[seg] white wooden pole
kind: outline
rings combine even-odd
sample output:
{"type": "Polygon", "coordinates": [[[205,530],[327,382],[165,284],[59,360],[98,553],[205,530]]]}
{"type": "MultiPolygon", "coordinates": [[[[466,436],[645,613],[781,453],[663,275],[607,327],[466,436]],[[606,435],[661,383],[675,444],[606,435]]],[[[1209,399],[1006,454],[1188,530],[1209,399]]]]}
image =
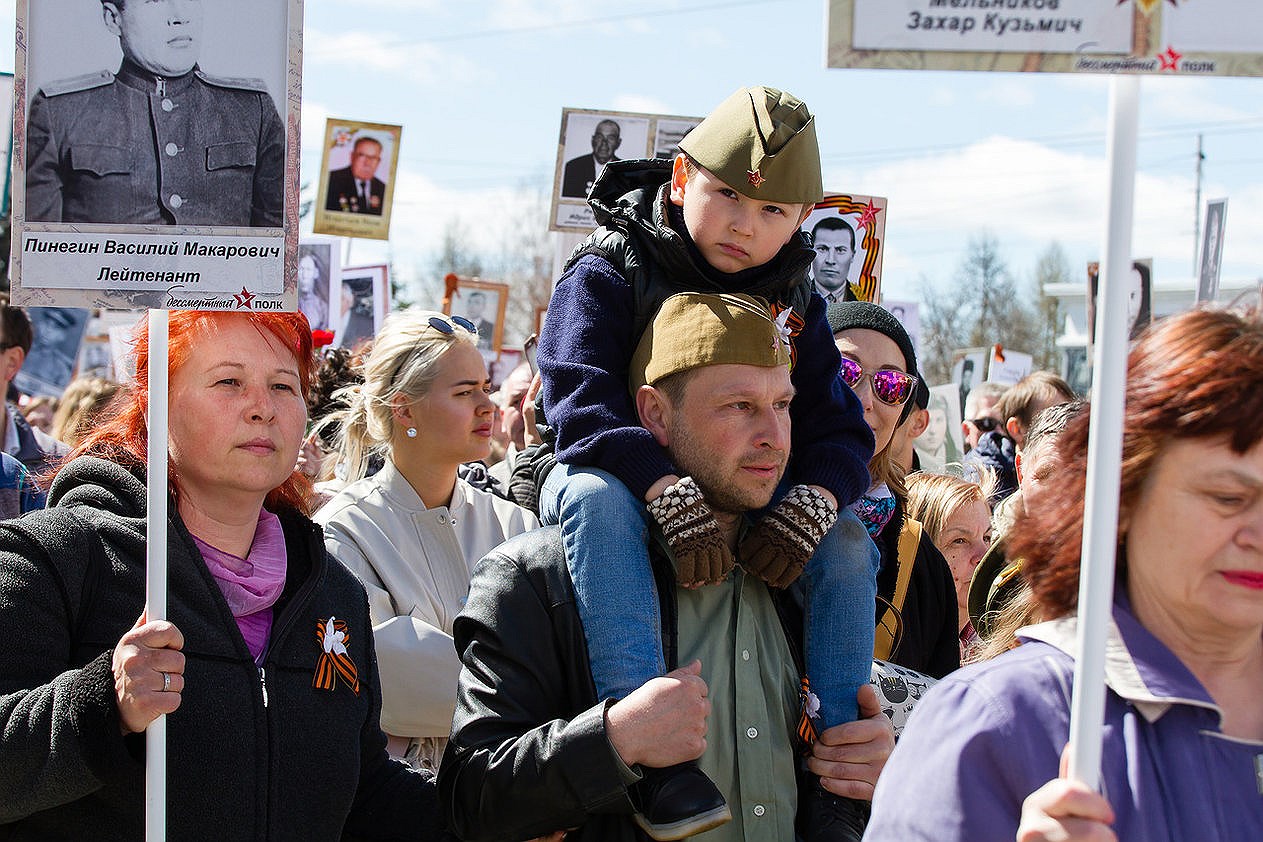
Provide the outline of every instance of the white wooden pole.
{"type": "MultiPolygon", "coordinates": [[[[147,446],[147,537],[146,599],[148,621],[167,619],[167,524],[168,408],[168,311],[152,308],[148,313],[149,338],[147,446]]],[[[164,842],[166,835],[166,793],[167,787],[166,720],[164,715],[158,717],[148,726],[146,736],[145,842],[164,842]]]]}
{"type": "Polygon", "coordinates": [[[1112,610],[1128,341],[1127,299],[1132,260],[1131,255],[1140,80],[1132,74],[1112,77],[1107,152],[1109,164],[1108,216],[1096,315],[1094,361],[1082,560],[1078,606],[1078,638],[1070,728],[1069,776],[1098,790],[1106,687],[1104,683],[1105,643],[1112,610]]]}

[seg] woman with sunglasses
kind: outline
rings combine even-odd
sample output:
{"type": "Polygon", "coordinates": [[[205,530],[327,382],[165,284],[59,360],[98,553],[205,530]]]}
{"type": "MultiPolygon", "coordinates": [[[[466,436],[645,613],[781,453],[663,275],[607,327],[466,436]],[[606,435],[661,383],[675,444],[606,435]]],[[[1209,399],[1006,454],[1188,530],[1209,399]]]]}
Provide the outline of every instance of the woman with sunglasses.
{"type": "Polygon", "coordinates": [[[349,484],[317,513],[330,553],[358,574],[367,588],[382,682],[382,728],[390,735],[389,750],[421,768],[436,769],[450,730],[460,664],[451,637],[452,624],[464,603],[473,566],[486,552],[508,538],[539,525],[531,512],[458,479],[457,470],[462,463],[486,458],[490,450],[494,408],[486,365],[477,347],[478,333],[466,318],[410,309],[388,316],[363,364],[363,382],[343,390],[347,408],[331,416],[339,428],[339,458],[345,463],[349,484]],[[372,456],[383,457],[384,466],[371,477],[365,476],[372,456]]]}
{"type": "Polygon", "coordinates": [[[878,547],[881,559],[878,577],[878,658],[939,678],[959,667],[956,594],[949,566],[920,525],[905,515],[907,496],[903,482],[904,470],[893,460],[891,445],[896,428],[908,418],[917,375],[915,351],[905,329],[889,312],[871,302],[839,302],[828,307],[828,320],[842,358],[839,377],[857,394],[875,439],[875,454],[868,465],[873,487],[853,506],[878,547]]]}

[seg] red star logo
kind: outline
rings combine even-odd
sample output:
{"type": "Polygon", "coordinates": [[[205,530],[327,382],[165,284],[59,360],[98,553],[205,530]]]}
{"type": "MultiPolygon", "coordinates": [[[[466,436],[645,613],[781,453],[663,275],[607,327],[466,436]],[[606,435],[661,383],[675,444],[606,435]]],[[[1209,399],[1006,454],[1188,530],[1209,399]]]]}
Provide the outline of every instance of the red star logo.
{"type": "Polygon", "coordinates": [[[750,184],[756,188],[760,187],[766,180],[761,174],[758,169],[747,171],[747,177],[750,184]]]}
{"type": "Polygon", "coordinates": [[[244,287],[240,293],[233,295],[238,309],[251,309],[251,303],[256,296],[244,287]]]}
{"type": "Polygon", "coordinates": [[[871,199],[870,199],[867,205],[862,211],[856,227],[868,230],[871,230],[876,221],[876,217],[883,209],[875,206],[871,199]]]}
{"type": "Polygon", "coordinates": [[[1183,56],[1175,50],[1173,46],[1168,46],[1167,50],[1157,56],[1160,62],[1160,71],[1177,71],[1179,62],[1183,56]]]}

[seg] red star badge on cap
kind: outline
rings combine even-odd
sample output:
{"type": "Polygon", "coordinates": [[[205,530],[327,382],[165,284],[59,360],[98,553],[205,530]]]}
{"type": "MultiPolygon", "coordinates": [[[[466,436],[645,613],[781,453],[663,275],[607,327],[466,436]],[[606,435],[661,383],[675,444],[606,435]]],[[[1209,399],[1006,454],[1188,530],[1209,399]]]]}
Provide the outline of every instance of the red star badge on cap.
{"type": "Polygon", "coordinates": [[[1160,62],[1160,71],[1177,71],[1179,62],[1183,56],[1175,50],[1173,46],[1168,46],[1167,50],[1157,56],[1160,62]]]}
{"type": "Polygon", "coordinates": [[[756,188],[760,187],[766,180],[761,174],[759,169],[747,171],[747,177],[750,184],[756,188]]]}
{"type": "Polygon", "coordinates": [[[256,296],[244,287],[240,294],[234,294],[234,298],[238,309],[251,309],[251,303],[256,296]]]}
{"type": "Polygon", "coordinates": [[[863,210],[859,219],[855,227],[870,230],[876,222],[876,216],[884,209],[876,207],[870,198],[867,205],[863,210]]]}

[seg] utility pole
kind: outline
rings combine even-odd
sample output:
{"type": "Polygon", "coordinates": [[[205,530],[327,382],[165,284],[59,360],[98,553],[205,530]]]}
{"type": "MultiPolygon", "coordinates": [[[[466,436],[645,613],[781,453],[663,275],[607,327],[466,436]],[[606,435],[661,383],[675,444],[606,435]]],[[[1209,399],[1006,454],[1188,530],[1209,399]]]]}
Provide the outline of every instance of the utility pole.
{"type": "Polygon", "coordinates": [[[1193,274],[1194,278],[1198,276],[1199,266],[1198,262],[1200,243],[1201,200],[1202,177],[1203,163],[1205,156],[1203,152],[1203,135],[1199,134],[1197,138],[1196,181],[1196,190],[1194,212],[1193,274]]]}

